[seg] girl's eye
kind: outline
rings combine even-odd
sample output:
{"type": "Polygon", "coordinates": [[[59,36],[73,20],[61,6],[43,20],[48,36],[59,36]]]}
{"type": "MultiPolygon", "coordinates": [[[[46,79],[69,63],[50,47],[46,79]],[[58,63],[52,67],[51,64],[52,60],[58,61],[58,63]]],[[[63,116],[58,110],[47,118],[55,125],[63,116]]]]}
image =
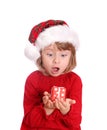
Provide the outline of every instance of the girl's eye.
{"type": "Polygon", "coordinates": [[[61,54],[61,57],[63,57],[67,56],[67,54],[61,54]]]}
{"type": "Polygon", "coordinates": [[[50,57],[54,55],[52,53],[48,53],[46,54],[50,57]]]}

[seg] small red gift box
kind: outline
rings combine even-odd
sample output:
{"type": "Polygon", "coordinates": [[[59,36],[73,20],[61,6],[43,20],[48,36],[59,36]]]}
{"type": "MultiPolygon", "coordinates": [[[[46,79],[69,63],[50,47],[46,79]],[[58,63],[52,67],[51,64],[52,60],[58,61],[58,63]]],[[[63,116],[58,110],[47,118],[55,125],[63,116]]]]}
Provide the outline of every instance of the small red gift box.
{"type": "Polygon", "coordinates": [[[66,88],[65,87],[61,87],[53,86],[51,92],[51,100],[53,101],[57,98],[59,100],[63,99],[64,101],[66,97],[66,88]]]}

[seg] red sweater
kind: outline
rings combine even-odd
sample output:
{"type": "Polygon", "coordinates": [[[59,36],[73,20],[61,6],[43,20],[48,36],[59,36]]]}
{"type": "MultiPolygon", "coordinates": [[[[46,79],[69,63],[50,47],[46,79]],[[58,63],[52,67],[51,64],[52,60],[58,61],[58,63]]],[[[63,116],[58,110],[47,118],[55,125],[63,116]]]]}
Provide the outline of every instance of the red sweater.
{"type": "Polygon", "coordinates": [[[82,101],[82,84],[81,79],[78,75],[73,72],[70,72],[56,77],[48,76],[43,75],[40,71],[34,71],[28,76],[25,84],[24,101],[24,116],[20,130],[81,130],[80,123],[81,125],[81,119],[82,101]],[[43,107],[42,99],[44,91],[48,91],[50,94],[52,86],[62,86],[66,88],[66,94],[67,98],[70,98],[76,100],[76,104],[72,105],[70,110],[66,115],[62,115],[58,109],[54,109],[56,110],[50,115],[46,115],[46,113],[43,107]]]}

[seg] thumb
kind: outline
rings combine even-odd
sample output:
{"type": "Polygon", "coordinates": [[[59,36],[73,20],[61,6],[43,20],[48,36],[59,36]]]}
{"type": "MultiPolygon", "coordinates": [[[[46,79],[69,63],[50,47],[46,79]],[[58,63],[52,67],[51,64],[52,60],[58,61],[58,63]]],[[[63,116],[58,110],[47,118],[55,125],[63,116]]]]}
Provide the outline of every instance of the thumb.
{"type": "Polygon", "coordinates": [[[75,102],[77,101],[72,99],[69,101],[70,105],[73,104],[77,103],[75,102]]]}

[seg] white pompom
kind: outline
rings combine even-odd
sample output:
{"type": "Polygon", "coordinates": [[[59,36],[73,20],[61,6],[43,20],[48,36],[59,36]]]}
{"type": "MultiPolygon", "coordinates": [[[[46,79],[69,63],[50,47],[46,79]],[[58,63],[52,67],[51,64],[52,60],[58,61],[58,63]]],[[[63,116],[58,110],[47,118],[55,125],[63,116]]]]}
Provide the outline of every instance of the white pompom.
{"type": "Polygon", "coordinates": [[[34,46],[34,45],[30,43],[29,45],[26,45],[24,52],[25,56],[29,59],[35,61],[40,57],[40,53],[36,46],[34,46]]]}

